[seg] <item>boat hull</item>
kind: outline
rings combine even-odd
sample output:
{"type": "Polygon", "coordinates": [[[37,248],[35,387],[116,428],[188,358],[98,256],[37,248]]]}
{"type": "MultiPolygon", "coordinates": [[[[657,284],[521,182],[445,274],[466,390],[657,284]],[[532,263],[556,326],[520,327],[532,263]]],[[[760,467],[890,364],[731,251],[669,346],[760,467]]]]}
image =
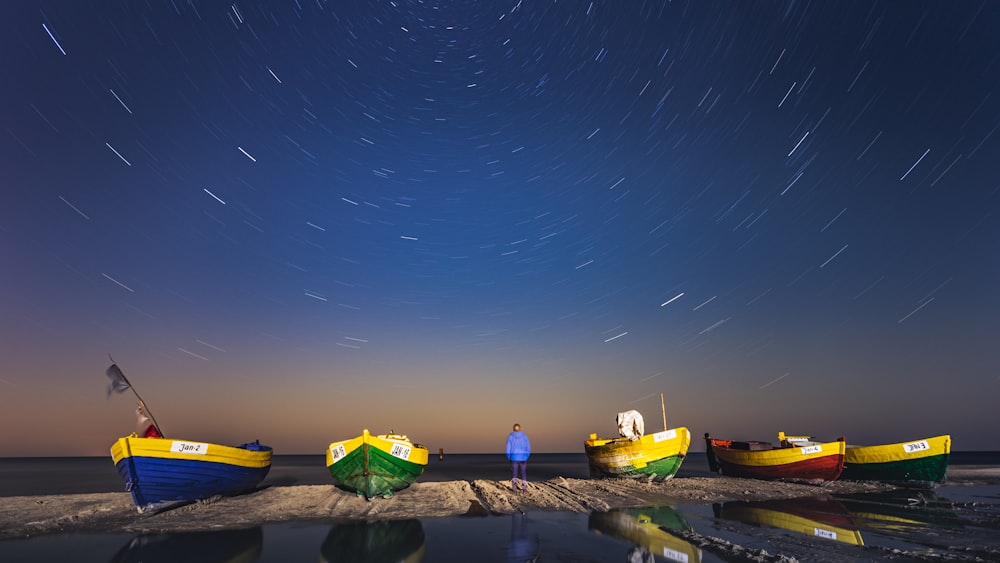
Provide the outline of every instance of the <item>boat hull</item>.
{"type": "Polygon", "coordinates": [[[678,471],[686,455],[691,439],[689,430],[685,426],[651,434],[647,434],[636,440],[630,440],[626,438],[600,439],[593,435],[584,444],[591,477],[650,477],[660,480],[672,478],[678,471]]]}
{"type": "Polygon", "coordinates": [[[209,443],[161,438],[142,438],[130,436],[118,439],[111,447],[111,455],[117,469],[139,512],[161,509],[218,495],[231,495],[253,489],[265,478],[271,466],[272,448],[255,444],[246,444],[240,448],[209,443]]]}
{"type": "Polygon", "coordinates": [[[836,480],[843,471],[845,456],[845,444],[843,440],[798,447],[775,447],[771,444],[763,442],[739,442],[715,439],[706,435],[706,444],[710,467],[728,476],[769,480],[801,481],[813,483],[836,480]]]}
{"type": "Polygon", "coordinates": [[[409,440],[405,436],[393,435],[371,435],[366,428],[360,436],[347,440],[331,443],[326,452],[326,464],[332,476],[342,485],[369,499],[380,496],[384,497],[407,487],[421,475],[427,463],[428,453],[426,448],[409,440]]]}
{"type": "Polygon", "coordinates": [[[845,480],[874,480],[910,486],[932,487],[944,481],[949,460],[951,447],[950,435],[943,435],[925,439],[892,444],[869,446],[850,446],[846,448],[845,467],[840,479],[845,480]]]}

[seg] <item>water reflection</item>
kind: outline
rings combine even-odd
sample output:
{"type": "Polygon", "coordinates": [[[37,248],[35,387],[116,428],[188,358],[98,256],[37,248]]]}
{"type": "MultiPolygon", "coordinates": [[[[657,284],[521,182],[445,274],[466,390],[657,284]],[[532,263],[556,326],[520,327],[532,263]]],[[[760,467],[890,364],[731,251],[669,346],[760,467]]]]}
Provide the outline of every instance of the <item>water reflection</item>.
{"type": "Polygon", "coordinates": [[[416,519],[348,522],[333,526],[328,533],[321,547],[320,556],[321,561],[336,562],[348,561],[362,563],[401,563],[416,563],[423,560],[425,551],[425,535],[420,521],[416,519]]]}
{"type": "Polygon", "coordinates": [[[848,510],[840,501],[823,497],[814,497],[750,502],[740,501],[713,504],[713,510],[716,517],[756,525],[772,527],[810,536],[859,546],[864,545],[860,530],[854,523],[848,510]]]}
{"type": "Polygon", "coordinates": [[[849,512],[856,523],[869,527],[882,530],[908,530],[933,526],[957,529],[963,526],[962,521],[954,509],[953,502],[931,491],[921,490],[894,490],[886,492],[835,496],[849,512]]]}
{"type": "Polygon", "coordinates": [[[173,533],[145,534],[135,536],[111,558],[111,563],[150,563],[183,561],[187,563],[239,563],[256,561],[262,552],[263,540],[262,528],[260,526],[246,529],[173,533]]]}
{"type": "Polygon", "coordinates": [[[640,563],[652,562],[654,554],[672,561],[691,562],[700,562],[702,557],[700,549],[664,530],[667,529],[689,531],[693,530],[681,513],[669,506],[617,509],[606,512],[591,512],[588,522],[588,529],[597,533],[614,537],[634,544],[627,554],[626,561],[640,563]]]}
{"type": "Polygon", "coordinates": [[[532,532],[528,519],[520,512],[512,513],[511,532],[507,553],[509,563],[521,563],[535,561],[538,556],[539,546],[539,539],[537,534],[532,532]]]}

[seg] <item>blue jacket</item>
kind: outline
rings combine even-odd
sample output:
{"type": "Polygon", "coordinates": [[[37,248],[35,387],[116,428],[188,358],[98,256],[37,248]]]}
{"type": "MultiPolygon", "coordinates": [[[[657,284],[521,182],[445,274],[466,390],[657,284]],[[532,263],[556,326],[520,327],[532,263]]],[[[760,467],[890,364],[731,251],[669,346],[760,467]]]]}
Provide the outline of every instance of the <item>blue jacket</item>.
{"type": "Polygon", "coordinates": [[[506,444],[506,452],[507,458],[511,461],[527,461],[531,452],[530,442],[526,434],[521,431],[514,431],[509,434],[506,444]]]}

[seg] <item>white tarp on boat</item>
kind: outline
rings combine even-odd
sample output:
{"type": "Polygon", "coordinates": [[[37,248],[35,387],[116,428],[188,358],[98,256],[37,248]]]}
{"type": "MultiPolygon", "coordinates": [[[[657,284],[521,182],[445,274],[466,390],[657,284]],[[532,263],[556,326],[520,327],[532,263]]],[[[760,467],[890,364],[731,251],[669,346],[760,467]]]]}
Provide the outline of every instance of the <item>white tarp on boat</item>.
{"type": "Polygon", "coordinates": [[[638,411],[632,410],[622,412],[617,414],[617,422],[620,435],[631,440],[636,440],[643,436],[644,430],[644,423],[641,415],[638,411]]]}

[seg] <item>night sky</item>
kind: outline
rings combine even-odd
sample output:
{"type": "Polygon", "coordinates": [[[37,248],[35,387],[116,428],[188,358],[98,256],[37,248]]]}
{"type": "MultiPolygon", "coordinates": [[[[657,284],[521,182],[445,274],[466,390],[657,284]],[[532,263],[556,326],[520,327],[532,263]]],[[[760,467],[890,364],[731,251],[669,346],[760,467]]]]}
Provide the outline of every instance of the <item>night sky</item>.
{"type": "Polygon", "coordinates": [[[659,392],[665,395],[667,424],[725,438],[774,440],[779,430],[874,444],[951,433],[955,450],[998,450],[1000,381],[1000,2],[833,2],[615,2],[199,1],[60,2],[6,2],[0,10],[0,260],[0,456],[106,455],[111,442],[135,429],[133,394],[105,395],[111,353],[168,436],[232,444],[260,438],[279,454],[322,453],[327,444],[369,430],[403,432],[436,451],[500,453],[511,424],[520,422],[538,452],[580,452],[588,433],[616,436],[615,413],[637,408],[651,431],[662,427],[659,392]]]}

